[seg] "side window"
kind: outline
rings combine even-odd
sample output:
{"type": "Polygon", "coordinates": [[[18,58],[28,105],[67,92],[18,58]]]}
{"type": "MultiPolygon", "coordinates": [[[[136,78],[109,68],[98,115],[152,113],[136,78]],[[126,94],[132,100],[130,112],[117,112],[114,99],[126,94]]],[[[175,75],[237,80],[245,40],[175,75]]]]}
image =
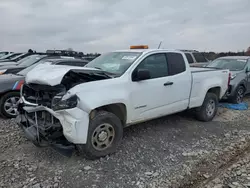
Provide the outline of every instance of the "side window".
{"type": "Polygon", "coordinates": [[[167,59],[168,65],[169,75],[174,75],[184,72],[186,69],[186,67],[184,59],[182,55],[183,54],[177,53],[167,53],[167,59]]]}
{"type": "Polygon", "coordinates": [[[65,61],[61,62],[55,64],[59,65],[73,65],[73,62],[65,61]]]}
{"type": "Polygon", "coordinates": [[[145,69],[149,70],[151,78],[151,79],[155,78],[164,77],[168,75],[168,68],[165,54],[154,54],[147,57],[140,63],[136,69],[145,69]]]}
{"type": "Polygon", "coordinates": [[[88,63],[84,62],[76,62],[76,65],[74,66],[78,66],[83,67],[88,63]]]}
{"type": "Polygon", "coordinates": [[[57,63],[57,65],[63,65],[74,66],[78,66],[82,67],[86,65],[87,63],[86,62],[76,61],[70,62],[72,61],[65,61],[57,63]]]}
{"type": "Polygon", "coordinates": [[[195,58],[197,63],[207,62],[207,61],[202,53],[193,53],[194,58],[195,58]]]}
{"type": "Polygon", "coordinates": [[[189,64],[194,63],[194,61],[190,53],[185,53],[185,55],[187,59],[189,64]]]}
{"type": "Polygon", "coordinates": [[[88,63],[83,62],[79,62],[77,61],[69,65],[73,66],[77,66],[82,67],[86,65],[88,63]]]}

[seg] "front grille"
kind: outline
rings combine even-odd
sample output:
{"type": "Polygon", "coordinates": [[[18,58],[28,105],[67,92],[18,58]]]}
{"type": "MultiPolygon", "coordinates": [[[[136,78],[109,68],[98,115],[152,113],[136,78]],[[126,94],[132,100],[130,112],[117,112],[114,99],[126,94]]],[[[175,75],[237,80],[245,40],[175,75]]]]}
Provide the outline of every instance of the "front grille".
{"type": "Polygon", "coordinates": [[[51,108],[51,105],[53,97],[59,93],[64,92],[65,92],[65,87],[61,85],[53,86],[44,85],[34,84],[24,84],[22,90],[22,95],[25,99],[27,101],[31,103],[35,103],[36,104],[45,106],[51,108]]]}

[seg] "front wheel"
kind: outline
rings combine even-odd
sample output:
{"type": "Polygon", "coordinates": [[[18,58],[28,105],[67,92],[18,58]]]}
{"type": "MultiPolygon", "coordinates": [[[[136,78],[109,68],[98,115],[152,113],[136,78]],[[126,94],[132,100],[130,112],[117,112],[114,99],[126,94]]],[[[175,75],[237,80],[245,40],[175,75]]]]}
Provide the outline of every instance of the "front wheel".
{"type": "Polygon", "coordinates": [[[104,111],[99,111],[93,119],[90,119],[89,126],[88,134],[87,143],[83,145],[79,144],[76,146],[80,154],[84,156],[89,159],[93,160],[107,155],[115,152],[122,139],[123,133],[123,127],[120,119],[114,114],[110,112],[104,111]]]}
{"type": "Polygon", "coordinates": [[[196,118],[201,121],[207,122],[212,120],[215,116],[217,112],[218,108],[218,98],[216,94],[212,93],[207,93],[206,95],[203,103],[202,106],[196,109],[196,118]]]}
{"type": "Polygon", "coordinates": [[[18,92],[9,92],[11,93],[7,93],[1,97],[0,102],[0,114],[6,118],[15,118],[17,115],[17,110],[18,102],[20,98],[20,93],[18,92]]]}

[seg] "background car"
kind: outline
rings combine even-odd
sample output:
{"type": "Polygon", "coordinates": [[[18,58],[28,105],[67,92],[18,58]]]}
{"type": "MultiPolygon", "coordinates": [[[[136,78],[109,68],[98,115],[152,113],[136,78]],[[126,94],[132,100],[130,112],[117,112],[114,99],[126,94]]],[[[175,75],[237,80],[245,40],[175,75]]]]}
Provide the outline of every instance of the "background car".
{"type": "Polygon", "coordinates": [[[204,57],[206,56],[202,55],[204,54],[200,52],[195,50],[180,50],[184,52],[187,59],[191,67],[201,67],[206,66],[209,62],[209,60],[204,57]]]}
{"type": "MultiPolygon", "coordinates": [[[[78,53],[73,52],[61,51],[57,50],[51,51],[46,50],[48,51],[45,53],[33,54],[24,58],[17,62],[10,65],[0,66],[0,75],[12,73],[13,74],[18,72],[34,64],[38,63],[43,60],[54,58],[58,58],[63,57],[61,56],[62,54],[65,59],[66,57],[71,58],[77,58],[81,59],[81,58],[78,53]]],[[[85,60],[85,62],[90,62],[87,60],[85,60]]]]}
{"type": "Polygon", "coordinates": [[[36,54],[45,54],[42,52],[29,52],[25,53],[22,53],[19,55],[15,57],[10,59],[0,60],[0,66],[11,65],[17,65],[20,60],[31,55],[36,54]]]}
{"type": "Polygon", "coordinates": [[[0,57],[0,60],[8,60],[14,58],[19,55],[21,55],[21,53],[11,53],[7,55],[5,55],[0,57]]]}
{"type": "Polygon", "coordinates": [[[216,59],[207,65],[206,67],[210,67],[218,69],[229,69],[231,72],[231,77],[229,87],[227,92],[224,97],[224,98],[233,103],[241,103],[243,100],[244,95],[250,93],[250,56],[230,56],[226,57],[223,57],[216,59]]]}
{"type": "Polygon", "coordinates": [[[2,51],[0,53],[0,57],[13,53],[14,52],[10,52],[2,51]]]}
{"type": "Polygon", "coordinates": [[[6,118],[12,118],[16,117],[17,113],[17,103],[20,98],[20,91],[21,87],[24,82],[25,77],[27,73],[38,65],[44,63],[44,64],[55,65],[78,66],[82,67],[86,65],[89,61],[84,60],[66,57],[67,58],[60,57],[56,57],[58,58],[44,60],[39,63],[33,65],[21,71],[16,74],[9,74],[1,75],[0,78],[0,115],[6,118]]]}

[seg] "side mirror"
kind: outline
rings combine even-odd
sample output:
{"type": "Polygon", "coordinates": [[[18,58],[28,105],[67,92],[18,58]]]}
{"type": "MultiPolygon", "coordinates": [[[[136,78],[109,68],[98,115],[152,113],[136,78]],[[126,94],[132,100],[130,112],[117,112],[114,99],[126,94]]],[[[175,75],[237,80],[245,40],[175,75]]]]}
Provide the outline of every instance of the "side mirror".
{"type": "Polygon", "coordinates": [[[246,73],[249,73],[250,72],[250,68],[248,68],[250,67],[246,68],[246,73]]]}
{"type": "Polygon", "coordinates": [[[145,69],[139,69],[133,73],[132,77],[132,81],[139,81],[149,79],[151,78],[149,70],[145,69]]]}

